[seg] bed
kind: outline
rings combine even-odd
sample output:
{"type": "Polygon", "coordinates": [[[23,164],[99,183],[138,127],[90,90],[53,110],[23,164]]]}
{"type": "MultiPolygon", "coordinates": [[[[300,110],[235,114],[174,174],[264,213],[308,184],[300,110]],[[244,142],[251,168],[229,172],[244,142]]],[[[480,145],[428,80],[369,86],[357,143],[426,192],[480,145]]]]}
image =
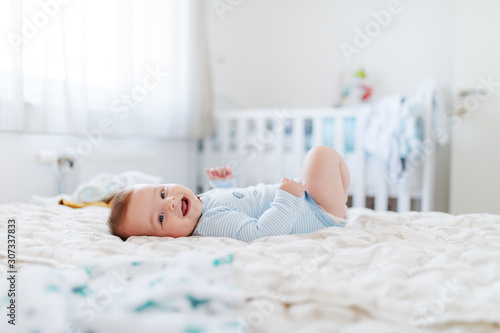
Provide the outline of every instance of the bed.
{"type": "MultiPolygon", "coordinates": [[[[500,332],[500,216],[484,214],[454,216],[443,213],[396,212],[378,212],[364,208],[349,209],[350,220],[345,228],[326,228],[310,234],[269,237],[246,243],[232,239],[194,237],[173,239],[169,238],[133,237],[124,242],[108,233],[105,223],[109,209],[102,207],[76,209],[54,204],[0,204],[1,271],[8,276],[6,242],[8,231],[7,220],[16,218],[16,331],[3,314],[1,332],[369,332],[500,332]]],[[[0,287],[2,291],[1,306],[4,311],[11,300],[5,295],[11,282],[2,276],[0,287]]]]}

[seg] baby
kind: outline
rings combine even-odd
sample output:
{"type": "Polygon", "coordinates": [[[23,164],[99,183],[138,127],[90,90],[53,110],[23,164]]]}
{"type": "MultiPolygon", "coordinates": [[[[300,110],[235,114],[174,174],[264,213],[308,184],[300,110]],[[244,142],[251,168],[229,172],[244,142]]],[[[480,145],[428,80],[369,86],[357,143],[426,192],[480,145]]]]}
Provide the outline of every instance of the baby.
{"type": "Polygon", "coordinates": [[[136,185],[123,190],[114,197],[108,222],[111,233],[120,237],[124,240],[131,236],[162,236],[175,237],[198,236],[214,236],[235,238],[244,241],[249,241],[267,236],[307,233],[330,226],[344,227],[346,223],[348,187],[351,180],[347,166],[341,157],[334,149],[327,146],[316,146],[309,151],[304,162],[301,175],[302,183],[282,177],[280,184],[268,185],[262,184],[245,188],[236,188],[231,169],[227,167],[219,167],[205,170],[214,189],[196,196],[189,188],[175,184],[149,185],[136,185]]]}

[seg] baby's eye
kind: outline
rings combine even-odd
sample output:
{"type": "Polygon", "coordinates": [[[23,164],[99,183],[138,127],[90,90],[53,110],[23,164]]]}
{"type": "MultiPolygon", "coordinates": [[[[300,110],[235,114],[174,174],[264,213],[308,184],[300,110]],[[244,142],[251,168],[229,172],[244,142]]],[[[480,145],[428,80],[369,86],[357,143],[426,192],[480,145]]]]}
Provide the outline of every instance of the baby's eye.
{"type": "Polygon", "coordinates": [[[162,212],[159,216],[159,220],[160,224],[162,224],[164,219],[164,215],[162,212]]]}
{"type": "Polygon", "coordinates": [[[163,189],[161,192],[161,198],[164,199],[165,199],[165,192],[163,189]]]}

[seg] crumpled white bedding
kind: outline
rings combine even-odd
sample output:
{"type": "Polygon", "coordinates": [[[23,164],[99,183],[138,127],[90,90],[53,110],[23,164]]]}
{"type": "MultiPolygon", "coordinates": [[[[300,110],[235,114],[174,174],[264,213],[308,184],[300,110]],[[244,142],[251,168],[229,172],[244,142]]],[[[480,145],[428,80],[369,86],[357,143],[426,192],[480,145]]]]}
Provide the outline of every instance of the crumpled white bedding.
{"type": "MultiPolygon", "coordinates": [[[[205,253],[221,255],[233,254],[238,284],[247,297],[244,305],[234,309],[251,330],[257,332],[365,332],[370,331],[393,332],[471,332],[500,331],[500,216],[485,214],[454,216],[442,213],[380,213],[365,209],[349,209],[350,220],[345,228],[327,228],[310,234],[269,237],[247,243],[232,239],[193,237],[173,239],[169,238],[132,237],[126,243],[109,234],[105,223],[108,212],[108,208],[94,207],[75,209],[63,206],[46,206],[22,204],[0,205],[0,237],[6,240],[7,218],[18,217],[18,265],[43,264],[61,268],[92,264],[97,259],[144,261],[175,257],[194,250],[205,253]]],[[[6,250],[1,250],[0,255],[2,271],[6,270],[6,250]]]]}

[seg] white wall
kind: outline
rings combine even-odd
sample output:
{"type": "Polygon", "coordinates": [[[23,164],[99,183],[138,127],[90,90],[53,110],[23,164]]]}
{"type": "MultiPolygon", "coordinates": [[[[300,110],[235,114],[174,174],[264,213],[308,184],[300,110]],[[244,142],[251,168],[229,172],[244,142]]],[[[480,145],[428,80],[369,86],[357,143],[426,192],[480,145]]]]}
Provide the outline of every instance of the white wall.
{"type": "Polygon", "coordinates": [[[365,67],[375,88],[376,97],[391,93],[412,94],[423,79],[431,77],[442,87],[445,93],[449,93],[452,72],[453,38],[453,0],[434,1],[430,0],[412,1],[401,1],[401,13],[392,17],[390,24],[365,48],[348,63],[341,53],[339,45],[342,41],[353,44],[356,26],[364,29],[367,22],[374,20],[369,12],[386,9],[389,1],[375,0],[245,0],[231,12],[225,12],[222,21],[213,5],[210,11],[210,31],[218,107],[299,107],[330,106],[337,103],[343,77],[361,66],[365,67]]]}
{"type": "Polygon", "coordinates": [[[500,133],[499,129],[500,119],[500,93],[498,87],[498,83],[500,79],[500,46],[497,41],[500,30],[500,22],[497,17],[500,10],[500,2],[487,0],[474,1],[462,0],[457,0],[457,9],[455,48],[455,89],[457,96],[461,90],[472,91],[463,101],[468,112],[460,118],[456,118],[452,127],[453,137],[450,165],[451,163],[450,212],[454,214],[477,213],[500,214],[499,196],[500,180],[499,174],[500,166],[500,133]],[[474,92],[482,90],[485,95],[481,96],[474,92]]]}
{"type": "MultiPolygon", "coordinates": [[[[191,142],[180,141],[168,142],[157,140],[120,140],[106,138],[101,144],[92,146],[92,150],[76,164],[75,170],[65,174],[65,193],[72,193],[79,183],[87,180],[99,172],[119,173],[128,170],[140,170],[149,174],[161,176],[165,182],[181,183],[194,188],[195,179],[194,175],[193,146],[191,142]],[[139,158],[132,153],[139,152],[139,158]]],[[[42,150],[53,150],[59,153],[66,153],[71,149],[76,150],[82,142],[86,141],[86,137],[4,133],[0,133],[0,155],[2,159],[0,166],[0,203],[19,202],[28,202],[33,195],[46,196],[52,196],[58,194],[58,185],[56,173],[51,166],[38,164],[35,160],[36,154],[42,150]]]]}
{"type": "MultiPolygon", "coordinates": [[[[427,0],[399,2],[400,13],[392,16],[389,24],[364,48],[348,62],[342,53],[339,45],[344,42],[354,45],[355,31],[357,27],[364,30],[367,24],[375,19],[370,13],[374,11],[387,10],[389,1],[375,0],[262,0],[230,1],[221,0],[233,9],[223,12],[215,6],[210,7],[210,33],[214,66],[216,101],[217,108],[261,108],[325,107],[337,104],[342,85],[347,76],[362,66],[367,72],[374,89],[374,100],[391,92],[411,96],[423,79],[431,78],[440,86],[445,97],[449,101],[452,88],[454,20],[454,0],[435,1],[427,0]]],[[[436,209],[444,211],[448,209],[449,167],[449,150],[447,146],[438,150],[436,209]]]]}

